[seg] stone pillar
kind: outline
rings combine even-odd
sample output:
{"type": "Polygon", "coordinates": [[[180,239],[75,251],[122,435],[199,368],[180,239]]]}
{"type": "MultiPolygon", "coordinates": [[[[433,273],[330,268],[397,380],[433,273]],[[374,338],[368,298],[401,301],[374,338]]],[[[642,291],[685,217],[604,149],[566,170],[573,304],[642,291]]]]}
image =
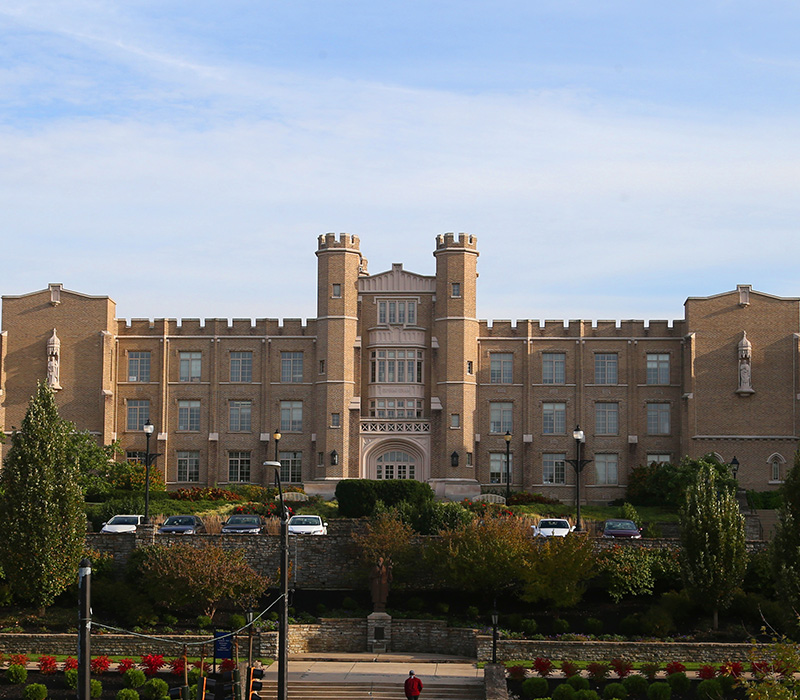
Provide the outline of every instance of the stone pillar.
{"type": "Polygon", "coordinates": [[[375,653],[384,653],[391,648],[391,625],[392,619],[390,615],[384,612],[373,612],[367,618],[367,643],[368,651],[375,653]]]}

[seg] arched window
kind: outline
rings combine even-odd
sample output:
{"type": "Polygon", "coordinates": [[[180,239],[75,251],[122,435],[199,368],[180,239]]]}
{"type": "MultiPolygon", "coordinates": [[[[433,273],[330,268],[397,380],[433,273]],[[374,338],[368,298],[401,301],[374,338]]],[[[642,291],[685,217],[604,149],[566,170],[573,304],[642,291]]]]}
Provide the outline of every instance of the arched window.
{"type": "Polygon", "coordinates": [[[376,461],[376,479],[415,479],[415,460],[407,453],[400,450],[390,450],[378,457],[376,461]]]}
{"type": "Polygon", "coordinates": [[[769,467],[769,479],[770,483],[781,482],[784,480],[784,473],[786,461],[779,453],[773,453],[767,460],[769,467]]]}

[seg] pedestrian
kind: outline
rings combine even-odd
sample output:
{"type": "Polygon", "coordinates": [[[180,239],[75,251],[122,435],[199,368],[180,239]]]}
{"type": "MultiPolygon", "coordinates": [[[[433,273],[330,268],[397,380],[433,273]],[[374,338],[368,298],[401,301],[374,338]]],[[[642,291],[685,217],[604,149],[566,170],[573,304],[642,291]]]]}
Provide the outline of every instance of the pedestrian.
{"type": "Polygon", "coordinates": [[[421,681],[415,674],[413,670],[411,670],[408,677],[405,681],[404,686],[405,695],[408,700],[414,700],[418,699],[423,688],[423,685],[421,681]]]}

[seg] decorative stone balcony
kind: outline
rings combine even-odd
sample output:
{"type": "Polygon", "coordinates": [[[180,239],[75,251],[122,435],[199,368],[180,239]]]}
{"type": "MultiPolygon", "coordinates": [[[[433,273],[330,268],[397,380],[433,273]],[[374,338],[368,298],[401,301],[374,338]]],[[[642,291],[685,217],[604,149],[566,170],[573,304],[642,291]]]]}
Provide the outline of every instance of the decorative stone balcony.
{"type": "Polygon", "coordinates": [[[401,419],[394,420],[378,419],[362,419],[360,422],[360,429],[361,433],[406,433],[427,434],[431,432],[431,425],[429,420],[401,419]]]}

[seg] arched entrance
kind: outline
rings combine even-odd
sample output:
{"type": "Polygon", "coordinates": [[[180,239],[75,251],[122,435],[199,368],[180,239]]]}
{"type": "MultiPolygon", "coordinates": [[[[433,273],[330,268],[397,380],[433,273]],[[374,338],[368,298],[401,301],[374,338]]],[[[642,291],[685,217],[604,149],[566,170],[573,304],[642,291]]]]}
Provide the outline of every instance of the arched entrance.
{"type": "Polygon", "coordinates": [[[380,480],[387,479],[412,479],[426,482],[430,475],[430,467],[428,455],[427,444],[420,444],[420,439],[392,437],[393,438],[367,438],[364,442],[362,473],[363,478],[380,480]]]}
{"type": "Polygon", "coordinates": [[[416,460],[406,452],[402,450],[388,450],[376,458],[376,479],[416,479],[416,460]]]}

